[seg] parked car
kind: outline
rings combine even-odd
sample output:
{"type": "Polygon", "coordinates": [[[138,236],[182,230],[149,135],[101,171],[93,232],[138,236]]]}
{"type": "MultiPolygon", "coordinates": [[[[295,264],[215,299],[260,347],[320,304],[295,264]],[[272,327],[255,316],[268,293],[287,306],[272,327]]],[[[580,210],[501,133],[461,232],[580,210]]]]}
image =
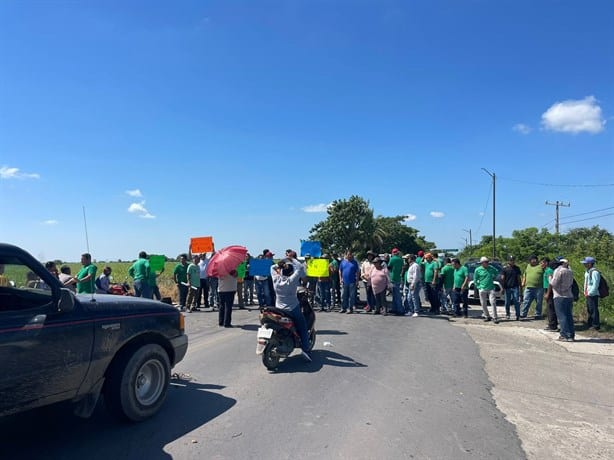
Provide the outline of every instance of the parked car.
{"type": "MultiPolygon", "coordinates": [[[[473,276],[476,268],[480,265],[479,261],[475,260],[476,261],[471,260],[463,264],[467,267],[469,276],[468,293],[468,297],[469,301],[475,301],[479,303],[479,295],[473,281],[473,276]]],[[[500,279],[503,268],[500,262],[496,261],[491,261],[490,265],[497,269],[498,273],[496,280],[494,281],[495,289],[495,295],[497,301],[502,300],[503,291],[501,286],[500,279]]]]}
{"type": "Polygon", "coordinates": [[[171,368],[185,357],[189,341],[184,331],[184,316],[175,308],[161,302],[147,299],[101,294],[76,295],[66,288],[32,256],[18,247],[0,243],[0,361],[2,368],[0,375],[0,416],[62,401],[73,402],[77,416],[87,417],[91,415],[101,394],[108,409],[118,417],[134,421],[143,420],[155,414],[164,402],[169,384],[171,368]],[[32,284],[31,279],[40,281],[32,284]]]}

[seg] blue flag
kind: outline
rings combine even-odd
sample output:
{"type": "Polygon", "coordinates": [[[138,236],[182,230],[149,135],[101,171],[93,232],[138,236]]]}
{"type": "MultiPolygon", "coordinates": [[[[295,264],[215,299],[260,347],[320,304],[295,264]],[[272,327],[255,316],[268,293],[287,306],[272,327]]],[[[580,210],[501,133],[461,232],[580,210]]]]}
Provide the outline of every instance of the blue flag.
{"type": "Polygon", "coordinates": [[[301,244],[300,255],[304,256],[308,255],[312,257],[318,258],[322,255],[321,249],[321,245],[320,241],[313,241],[301,240],[301,244]]]}

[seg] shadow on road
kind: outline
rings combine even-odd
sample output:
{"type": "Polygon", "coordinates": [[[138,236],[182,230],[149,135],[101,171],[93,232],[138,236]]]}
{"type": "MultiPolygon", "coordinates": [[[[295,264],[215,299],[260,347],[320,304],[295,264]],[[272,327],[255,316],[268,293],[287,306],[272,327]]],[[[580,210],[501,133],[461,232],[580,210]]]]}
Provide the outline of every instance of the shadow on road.
{"type": "Polygon", "coordinates": [[[304,358],[299,354],[292,355],[284,361],[280,363],[277,369],[274,373],[282,374],[289,373],[312,373],[320,371],[324,366],[347,367],[367,367],[366,365],[356,361],[349,357],[329,350],[312,350],[312,357],[313,361],[311,363],[305,362],[304,358]]]}
{"type": "Polygon", "coordinates": [[[347,335],[348,333],[344,331],[334,330],[321,330],[317,329],[317,333],[319,336],[326,335],[347,335]]]}
{"type": "Polygon", "coordinates": [[[224,388],[216,385],[201,384],[175,378],[171,383],[164,406],[154,418],[140,423],[119,422],[110,416],[100,404],[91,418],[86,420],[74,417],[68,405],[55,405],[0,419],[0,431],[2,435],[0,446],[0,458],[17,459],[47,458],[54,459],[130,459],[167,460],[173,457],[163,450],[166,445],[178,439],[227,411],[236,404],[235,400],[206,390],[224,388]]]}

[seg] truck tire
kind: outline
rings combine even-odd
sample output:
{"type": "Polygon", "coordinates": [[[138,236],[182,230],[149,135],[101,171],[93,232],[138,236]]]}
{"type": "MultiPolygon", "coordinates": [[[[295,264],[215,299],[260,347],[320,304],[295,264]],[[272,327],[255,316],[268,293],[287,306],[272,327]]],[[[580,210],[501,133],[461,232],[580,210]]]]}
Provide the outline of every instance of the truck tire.
{"type": "Polygon", "coordinates": [[[110,412],[120,418],[136,422],[144,420],[154,415],[160,408],[164,402],[169,384],[170,378],[170,364],[167,352],[158,344],[146,344],[130,352],[125,353],[110,369],[104,395],[105,403],[110,412]]]}

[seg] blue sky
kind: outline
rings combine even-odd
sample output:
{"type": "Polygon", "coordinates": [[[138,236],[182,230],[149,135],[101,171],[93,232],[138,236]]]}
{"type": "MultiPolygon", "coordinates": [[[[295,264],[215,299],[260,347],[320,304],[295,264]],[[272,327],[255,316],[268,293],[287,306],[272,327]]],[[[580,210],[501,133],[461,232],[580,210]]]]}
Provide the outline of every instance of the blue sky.
{"type": "Polygon", "coordinates": [[[571,207],[561,209],[562,232],[571,227],[600,225],[614,232],[614,135],[614,3],[607,1],[272,1],[61,1],[0,2],[0,240],[20,245],[42,259],[77,260],[86,247],[82,207],[86,210],[90,250],[96,260],[135,258],[140,250],[172,256],[187,250],[189,237],[213,235],[217,247],[244,243],[254,254],[268,247],[278,254],[308,238],[311,226],[326,218],[326,204],[356,194],[368,200],[376,215],[407,215],[407,222],[440,247],[458,248],[471,228],[474,242],[492,231],[491,179],[481,167],[497,174],[497,235],[509,236],[514,229],[548,226],[553,231],[554,207],[545,205],[545,200],[571,202],[571,207]]]}

